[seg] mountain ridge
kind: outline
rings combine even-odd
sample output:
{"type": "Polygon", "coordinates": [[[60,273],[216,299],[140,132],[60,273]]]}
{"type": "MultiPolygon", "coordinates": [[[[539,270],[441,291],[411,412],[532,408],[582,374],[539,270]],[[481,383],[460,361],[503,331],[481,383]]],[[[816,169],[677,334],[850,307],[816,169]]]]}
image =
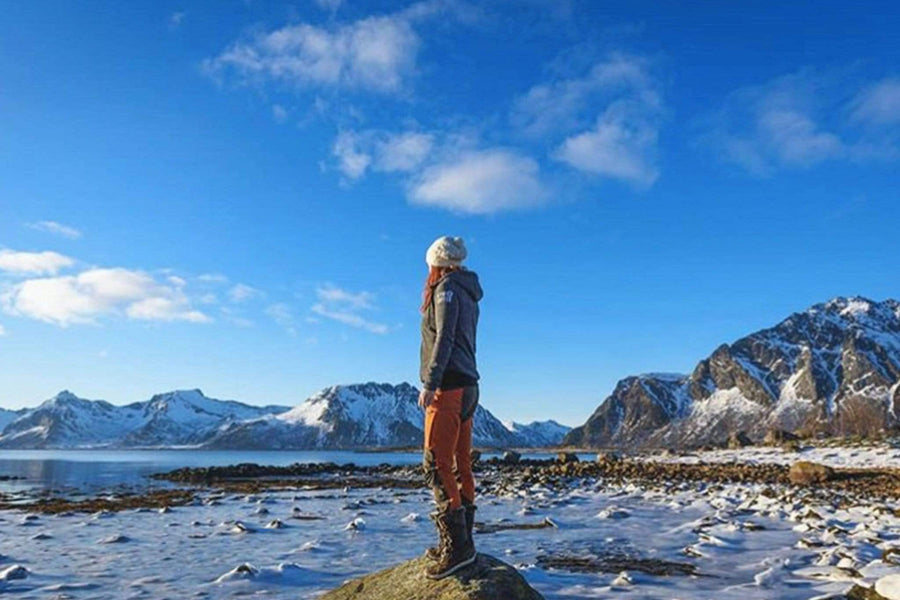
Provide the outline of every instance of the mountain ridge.
{"type": "Polygon", "coordinates": [[[900,303],[892,299],[876,302],[860,296],[838,297],[792,314],[774,326],[747,335],[730,344],[722,344],[698,363],[690,374],[650,374],[623,378],[584,424],[569,432],[562,444],[585,447],[614,446],[695,446],[723,443],[732,432],[743,431],[759,441],[770,428],[810,435],[876,434],[879,429],[900,425],[900,303]]]}
{"type": "MultiPolygon", "coordinates": [[[[183,447],[243,449],[346,449],[392,447],[421,445],[423,434],[423,415],[417,405],[418,389],[409,384],[369,383],[327,387],[296,406],[253,406],[234,401],[206,397],[199,389],[172,391],[154,395],[148,400],[117,406],[102,400],[83,399],[66,390],[30,409],[0,413],[6,422],[0,429],[0,448],[150,448],[183,447]]],[[[519,432],[509,430],[484,407],[480,405],[476,411],[473,437],[476,445],[501,447],[534,446],[541,440],[558,443],[568,428],[557,424],[531,423],[519,432]]]]}

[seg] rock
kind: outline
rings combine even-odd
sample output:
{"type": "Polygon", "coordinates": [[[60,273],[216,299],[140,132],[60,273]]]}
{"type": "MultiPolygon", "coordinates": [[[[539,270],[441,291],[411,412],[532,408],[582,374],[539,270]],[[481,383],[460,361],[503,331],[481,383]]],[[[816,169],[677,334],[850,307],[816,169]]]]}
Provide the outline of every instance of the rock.
{"type": "Polygon", "coordinates": [[[900,600],[900,575],[896,574],[891,574],[880,578],[875,583],[874,588],[877,593],[888,600],[900,600]]]}
{"type": "Polygon", "coordinates": [[[480,461],[482,454],[479,450],[473,449],[472,449],[470,453],[471,463],[474,464],[480,461]]]}
{"type": "Polygon", "coordinates": [[[575,463],[579,462],[579,458],[575,453],[565,452],[560,452],[557,456],[557,462],[562,464],[575,463]]]}
{"type": "Polygon", "coordinates": [[[874,589],[855,584],[846,594],[846,599],[849,600],[888,600],[879,594],[874,589]]]}
{"type": "Polygon", "coordinates": [[[319,600],[497,600],[543,600],[543,596],[533,589],[513,567],[489,555],[479,554],[475,563],[444,579],[433,581],[425,577],[424,570],[428,562],[425,558],[419,558],[379,572],[346,582],[340,587],[321,596],[319,600]]]}
{"type": "Polygon", "coordinates": [[[766,434],[763,441],[763,445],[770,446],[777,446],[785,444],[787,442],[793,442],[798,440],[798,436],[788,431],[777,428],[770,428],[766,434]]]}
{"type": "Polygon", "coordinates": [[[0,570],[0,582],[5,582],[24,579],[28,577],[31,572],[25,567],[21,565],[15,564],[0,570]]]}
{"type": "Polygon", "coordinates": [[[505,451],[502,456],[502,461],[507,464],[516,464],[520,461],[521,457],[520,453],[513,451],[505,451]]]}
{"type": "Polygon", "coordinates": [[[736,432],[731,432],[728,437],[727,446],[730,449],[738,449],[752,445],[752,442],[744,431],[738,431],[736,432]]]}
{"type": "Polygon", "coordinates": [[[131,539],[124,535],[120,534],[116,534],[101,539],[97,542],[100,544],[114,544],[127,543],[131,539]]]}
{"type": "Polygon", "coordinates": [[[834,477],[834,470],[827,466],[807,461],[800,461],[793,464],[790,469],[788,476],[791,483],[795,485],[814,485],[826,482],[834,477]]]}
{"type": "Polygon", "coordinates": [[[621,462],[622,458],[620,454],[614,451],[604,452],[602,451],[597,454],[596,459],[596,463],[616,463],[621,462]]]}
{"type": "Polygon", "coordinates": [[[788,441],[782,444],[781,447],[784,452],[797,453],[803,451],[803,446],[799,440],[791,440],[793,441],[788,441]]]}

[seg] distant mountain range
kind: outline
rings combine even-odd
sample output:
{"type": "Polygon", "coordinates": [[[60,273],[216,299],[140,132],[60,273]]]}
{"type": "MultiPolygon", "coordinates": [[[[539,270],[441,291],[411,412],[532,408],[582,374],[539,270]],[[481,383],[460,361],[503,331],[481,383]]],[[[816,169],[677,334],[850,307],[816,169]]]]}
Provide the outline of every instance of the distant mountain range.
{"type": "MultiPolygon", "coordinates": [[[[689,374],[647,374],[623,378],[583,425],[572,430],[553,421],[504,425],[481,405],[475,416],[474,443],[483,447],[546,447],[560,444],[573,447],[698,446],[723,443],[732,433],[745,432],[751,439],[760,440],[771,430],[813,435],[869,435],[900,426],[900,303],[894,300],[876,302],[860,297],[840,297],[792,315],[780,323],[718,348],[689,374]]],[[[418,390],[412,386],[368,383],[329,387],[295,407],[257,406],[208,398],[198,390],[171,392],[125,406],[81,399],[66,391],[32,409],[0,410],[0,448],[141,447],[189,446],[202,448],[253,449],[333,449],[407,447],[422,444],[423,414],[416,404],[418,390]]]]}
{"type": "MultiPolygon", "coordinates": [[[[418,390],[405,382],[398,385],[367,383],[326,388],[294,408],[279,406],[252,406],[238,402],[208,398],[199,390],[181,390],[157,395],[146,401],[120,407],[101,400],[84,400],[65,390],[35,408],[16,411],[0,410],[0,448],[131,448],[188,447],[228,449],[350,449],[419,446],[423,438],[423,412],[417,407],[418,390]]],[[[479,405],[474,418],[474,443],[480,447],[532,447],[558,444],[569,429],[554,422],[535,423],[507,428],[486,409],[479,405]]]]}
{"type": "Polygon", "coordinates": [[[731,433],[743,431],[752,439],[760,440],[772,429],[804,434],[847,435],[870,435],[900,425],[900,303],[894,300],[876,302],[860,297],[840,297],[792,315],[774,327],[751,334],[729,345],[720,346],[688,375],[650,374],[622,379],[585,424],[570,431],[562,444],[581,447],[627,446],[696,446],[722,443],[731,433]]]}

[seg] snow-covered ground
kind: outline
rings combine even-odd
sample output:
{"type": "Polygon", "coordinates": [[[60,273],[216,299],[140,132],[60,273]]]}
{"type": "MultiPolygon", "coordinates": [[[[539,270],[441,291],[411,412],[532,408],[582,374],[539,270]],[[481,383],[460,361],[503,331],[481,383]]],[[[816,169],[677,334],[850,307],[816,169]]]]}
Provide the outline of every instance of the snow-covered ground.
{"type": "MultiPolygon", "coordinates": [[[[629,598],[714,600],[808,599],[846,590],[855,578],[871,582],[900,568],[881,561],[882,551],[900,544],[900,519],[893,506],[870,504],[835,509],[831,504],[805,503],[787,494],[773,497],[760,486],[741,485],[709,486],[686,485],[665,491],[648,491],[633,486],[609,487],[599,482],[583,481],[561,492],[537,486],[508,497],[481,496],[477,520],[489,523],[552,520],[556,528],[476,534],[478,548],[518,566],[527,580],[550,600],[615,597],[630,588],[629,598]],[[612,555],[664,560],[693,565],[701,575],[651,576],[640,572],[588,574],[541,568],[539,557],[563,555],[599,559],[612,555]]],[[[432,507],[427,491],[359,490],[266,492],[257,496],[205,494],[196,505],[173,508],[169,511],[136,511],[113,514],[30,515],[13,511],[0,512],[0,593],[10,598],[163,598],[212,597],[312,598],[344,580],[412,558],[434,541],[433,527],[426,515],[432,507]]]]}
{"type": "Polygon", "coordinates": [[[698,452],[681,455],[673,455],[663,452],[645,455],[640,459],[658,462],[670,462],[694,464],[702,462],[707,463],[737,462],[755,464],[771,463],[789,465],[800,460],[812,461],[834,467],[859,468],[900,468],[900,448],[884,444],[853,447],[805,447],[799,451],[786,451],[779,447],[749,447],[732,450],[723,449],[698,452]]]}

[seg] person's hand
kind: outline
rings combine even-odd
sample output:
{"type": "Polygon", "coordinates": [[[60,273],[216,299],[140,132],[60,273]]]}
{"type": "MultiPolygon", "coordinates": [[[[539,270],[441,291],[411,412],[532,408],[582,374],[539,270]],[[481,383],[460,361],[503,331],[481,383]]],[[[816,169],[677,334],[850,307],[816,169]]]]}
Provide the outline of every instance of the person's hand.
{"type": "Polygon", "coordinates": [[[425,409],[430,406],[433,401],[435,397],[435,392],[430,390],[422,389],[419,395],[418,402],[418,406],[423,409],[425,409]]]}

